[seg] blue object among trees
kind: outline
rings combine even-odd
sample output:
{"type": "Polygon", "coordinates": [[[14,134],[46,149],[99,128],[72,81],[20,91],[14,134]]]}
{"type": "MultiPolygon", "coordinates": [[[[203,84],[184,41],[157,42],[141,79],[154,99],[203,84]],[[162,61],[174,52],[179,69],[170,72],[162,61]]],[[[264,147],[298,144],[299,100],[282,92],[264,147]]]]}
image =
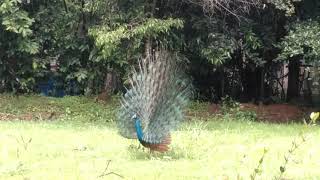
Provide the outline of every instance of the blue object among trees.
{"type": "Polygon", "coordinates": [[[40,94],[46,96],[60,97],[64,97],[65,96],[65,92],[63,86],[64,85],[60,86],[62,85],[59,86],[59,82],[61,84],[64,84],[60,82],[51,77],[48,81],[43,83],[39,83],[38,87],[40,91],[40,94]]]}

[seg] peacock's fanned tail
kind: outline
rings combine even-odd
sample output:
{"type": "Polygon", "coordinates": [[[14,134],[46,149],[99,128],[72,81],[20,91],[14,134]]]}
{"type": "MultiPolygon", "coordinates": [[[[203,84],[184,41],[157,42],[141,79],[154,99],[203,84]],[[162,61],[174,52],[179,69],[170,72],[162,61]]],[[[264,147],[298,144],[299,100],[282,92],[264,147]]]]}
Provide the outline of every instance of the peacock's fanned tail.
{"type": "Polygon", "coordinates": [[[141,120],[141,124],[143,131],[142,144],[151,149],[159,149],[161,152],[167,150],[170,143],[171,142],[170,131],[176,128],[184,118],[184,110],[188,102],[188,98],[190,94],[190,84],[183,78],[182,74],[177,65],[176,61],[171,53],[161,50],[163,51],[157,51],[153,59],[149,57],[139,63],[138,70],[134,68],[132,74],[129,78],[129,80],[131,87],[124,96],[121,101],[121,107],[118,116],[118,125],[120,134],[128,138],[137,138],[135,124],[135,120],[131,117],[134,115],[138,116],[141,120]]]}

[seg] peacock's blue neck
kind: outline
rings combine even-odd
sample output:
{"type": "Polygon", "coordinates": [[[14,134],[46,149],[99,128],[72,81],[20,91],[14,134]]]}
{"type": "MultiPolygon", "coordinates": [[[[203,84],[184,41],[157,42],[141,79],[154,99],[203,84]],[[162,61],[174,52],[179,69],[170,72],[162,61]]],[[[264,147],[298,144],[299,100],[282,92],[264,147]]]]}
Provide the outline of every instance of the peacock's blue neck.
{"type": "Polygon", "coordinates": [[[143,132],[141,124],[141,120],[138,118],[137,117],[135,121],[135,125],[137,136],[139,141],[142,141],[143,136],[143,132]]]}

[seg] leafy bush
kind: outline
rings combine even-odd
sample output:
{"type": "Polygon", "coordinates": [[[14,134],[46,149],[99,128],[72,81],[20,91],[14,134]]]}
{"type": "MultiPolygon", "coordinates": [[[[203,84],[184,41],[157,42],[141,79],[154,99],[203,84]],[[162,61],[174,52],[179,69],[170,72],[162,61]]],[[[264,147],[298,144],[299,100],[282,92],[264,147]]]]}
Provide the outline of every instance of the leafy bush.
{"type": "Polygon", "coordinates": [[[222,99],[222,112],[224,113],[225,117],[229,118],[231,115],[234,119],[242,121],[255,121],[257,120],[257,116],[255,112],[246,110],[241,110],[240,107],[240,103],[233,100],[231,97],[227,96],[222,99]]]}

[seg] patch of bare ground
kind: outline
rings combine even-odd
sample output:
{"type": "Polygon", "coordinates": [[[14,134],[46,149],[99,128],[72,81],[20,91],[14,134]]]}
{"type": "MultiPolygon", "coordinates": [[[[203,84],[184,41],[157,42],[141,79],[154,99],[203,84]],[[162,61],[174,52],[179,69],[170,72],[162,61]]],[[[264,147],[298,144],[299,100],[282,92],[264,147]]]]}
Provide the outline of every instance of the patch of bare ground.
{"type": "MultiPolygon", "coordinates": [[[[310,109],[312,108],[302,107],[290,104],[280,104],[262,105],[258,105],[251,103],[241,103],[240,106],[240,110],[245,111],[252,111],[256,113],[257,115],[257,119],[261,121],[275,123],[286,123],[294,121],[298,121],[302,122],[303,121],[301,120],[314,110],[310,109]]],[[[221,106],[218,104],[211,104],[207,106],[207,111],[205,111],[201,114],[198,113],[197,116],[202,117],[207,117],[211,115],[221,115],[221,106]]]]}
{"type": "Polygon", "coordinates": [[[56,119],[59,115],[57,113],[53,112],[37,112],[29,113],[19,114],[1,113],[0,111],[0,121],[20,120],[26,121],[39,120],[52,120],[56,119]]]}

